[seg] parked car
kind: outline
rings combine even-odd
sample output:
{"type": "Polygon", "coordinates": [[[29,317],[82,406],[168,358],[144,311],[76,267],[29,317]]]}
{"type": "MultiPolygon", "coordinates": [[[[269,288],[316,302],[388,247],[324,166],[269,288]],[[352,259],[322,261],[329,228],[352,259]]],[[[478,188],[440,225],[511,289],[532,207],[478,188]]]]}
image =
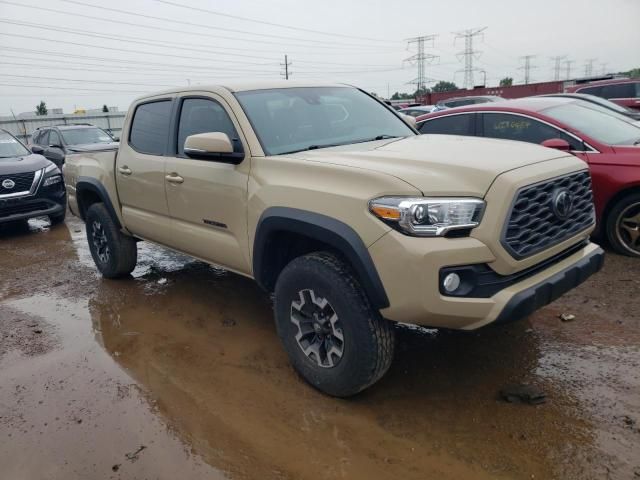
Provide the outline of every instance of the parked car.
{"type": "Polygon", "coordinates": [[[418,106],[400,109],[399,112],[400,113],[414,117],[417,117],[432,112],[434,107],[433,105],[420,105],[418,106]]]}
{"type": "Polygon", "coordinates": [[[634,79],[613,79],[574,85],[566,88],[565,91],[571,93],[580,93],[593,95],[604,98],[623,106],[635,110],[640,110],[640,78],[634,79]]]}
{"type": "Polygon", "coordinates": [[[33,153],[15,137],[5,130],[0,129],[0,223],[22,221],[41,216],[49,216],[52,224],[60,223],[64,220],[66,212],[66,194],[61,172],[57,166],[42,156],[33,153]]]}
{"type": "Polygon", "coordinates": [[[549,97],[530,97],[497,104],[483,105],[435,113],[418,118],[418,128],[421,133],[451,134],[514,140],[538,144],[570,152],[587,162],[591,171],[598,223],[598,233],[604,233],[617,252],[628,255],[640,256],[640,146],[640,128],[629,122],[625,117],[580,100],[549,97]]]}
{"type": "Polygon", "coordinates": [[[540,96],[552,97],[573,98],[571,99],[582,100],[601,107],[610,110],[627,117],[633,122],[640,122],[640,111],[635,110],[635,111],[621,105],[613,102],[604,98],[589,94],[579,93],[557,93],[553,94],[542,95],[540,96]]]}
{"type": "Polygon", "coordinates": [[[64,163],[66,155],[73,152],[79,152],[92,151],[112,148],[117,146],[117,139],[102,129],[90,124],[71,124],[48,127],[43,127],[39,128],[33,133],[30,147],[33,152],[41,154],[60,167],[64,163]]]}
{"type": "Polygon", "coordinates": [[[496,102],[505,100],[504,98],[497,96],[492,96],[488,95],[486,96],[475,96],[455,97],[444,100],[437,102],[433,110],[434,111],[438,111],[447,109],[484,103],[496,102]]]}
{"type": "Polygon", "coordinates": [[[602,266],[603,251],[587,240],[595,224],[589,174],[586,165],[572,155],[522,143],[421,136],[392,109],[362,90],[348,86],[275,81],[268,83],[231,84],[180,88],[136,99],[126,115],[119,151],[71,155],[64,167],[71,211],[85,220],[89,248],[98,270],[107,278],[127,275],[137,264],[137,240],[146,239],[254,279],[273,296],[277,331],[294,367],[307,382],[329,395],[350,396],[372,385],[387,371],[394,353],[393,321],[466,330],[522,318],[579,284],[602,266]],[[527,201],[551,190],[551,201],[541,206],[527,201]]]}

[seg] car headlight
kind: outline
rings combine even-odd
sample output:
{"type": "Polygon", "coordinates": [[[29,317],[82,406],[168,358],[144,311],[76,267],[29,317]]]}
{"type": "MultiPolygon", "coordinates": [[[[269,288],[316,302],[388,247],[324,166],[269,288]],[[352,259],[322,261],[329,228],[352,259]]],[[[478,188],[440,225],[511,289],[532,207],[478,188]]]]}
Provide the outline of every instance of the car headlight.
{"type": "Polygon", "coordinates": [[[62,182],[62,176],[58,174],[57,174],[45,178],[43,184],[45,187],[56,184],[62,182]]]}
{"type": "Polygon", "coordinates": [[[473,198],[440,198],[418,197],[414,198],[400,197],[381,197],[369,201],[369,211],[389,225],[407,235],[428,237],[443,236],[453,230],[468,230],[478,226],[484,211],[485,204],[484,200],[473,198]]]}
{"type": "Polygon", "coordinates": [[[45,175],[52,172],[60,173],[60,171],[58,167],[54,164],[52,163],[46,167],[44,172],[45,174],[45,175]]]}

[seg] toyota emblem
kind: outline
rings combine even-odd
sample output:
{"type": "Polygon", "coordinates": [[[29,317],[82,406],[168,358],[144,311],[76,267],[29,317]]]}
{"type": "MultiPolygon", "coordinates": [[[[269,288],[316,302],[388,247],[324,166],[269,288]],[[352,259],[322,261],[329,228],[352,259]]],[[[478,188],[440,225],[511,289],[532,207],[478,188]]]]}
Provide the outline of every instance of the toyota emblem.
{"type": "Polygon", "coordinates": [[[558,219],[565,220],[570,216],[573,211],[574,207],[574,199],[573,195],[569,190],[565,189],[560,189],[554,192],[552,203],[554,213],[558,219]]]}
{"type": "Polygon", "coordinates": [[[12,189],[15,187],[15,183],[13,180],[9,179],[6,179],[2,181],[2,187],[8,190],[11,189],[12,189]]]}

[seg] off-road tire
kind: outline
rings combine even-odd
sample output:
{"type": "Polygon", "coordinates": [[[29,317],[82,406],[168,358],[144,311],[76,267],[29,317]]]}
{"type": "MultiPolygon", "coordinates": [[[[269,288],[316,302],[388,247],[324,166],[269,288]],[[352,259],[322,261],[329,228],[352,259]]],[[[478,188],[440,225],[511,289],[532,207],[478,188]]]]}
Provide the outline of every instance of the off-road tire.
{"type": "Polygon", "coordinates": [[[103,203],[94,203],[87,211],[85,219],[87,238],[92,257],[100,273],[107,278],[116,278],[128,275],[135,268],[137,261],[137,245],[134,238],[120,232],[103,203]],[[97,234],[101,239],[101,247],[97,246],[95,240],[97,234]],[[102,246],[107,247],[102,250],[102,246]]]}
{"type": "Polygon", "coordinates": [[[57,215],[51,215],[49,216],[50,222],[52,226],[57,225],[65,221],[66,215],[66,206],[65,208],[62,213],[61,213],[57,215]]]}
{"type": "Polygon", "coordinates": [[[332,254],[324,252],[316,252],[296,258],[285,267],[279,276],[275,288],[275,315],[277,331],[294,368],[309,384],[326,394],[337,397],[348,397],[354,395],[375,383],[385,374],[392,362],[395,343],[395,332],[392,324],[383,318],[378,311],[372,308],[364,292],[348,265],[332,254]],[[304,290],[312,290],[317,298],[326,299],[340,321],[340,331],[344,338],[342,355],[333,367],[324,367],[305,354],[296,337],[299,331],[298,326],[292,322],[293,302],[298,302],[304,290]]]}
{"type": "MultiPolygon", "coordinates": [[[[618,253],[629,256],[640,257],[640,244],[636,242],[637,250],[632,249],[625,240],[625,237],[621,238],[622,234],[620,231],[622,218],[626,216],[628,211],[630,216],[640,211],[640,193],[632,193],[617,201],[608,214],[605,225],[607,238],[612,248],[618,253]],[[629,210],[632,209],[633,213],[629,210]]],[[[628,241],[630,237],[626,237],[628,241]]]]}

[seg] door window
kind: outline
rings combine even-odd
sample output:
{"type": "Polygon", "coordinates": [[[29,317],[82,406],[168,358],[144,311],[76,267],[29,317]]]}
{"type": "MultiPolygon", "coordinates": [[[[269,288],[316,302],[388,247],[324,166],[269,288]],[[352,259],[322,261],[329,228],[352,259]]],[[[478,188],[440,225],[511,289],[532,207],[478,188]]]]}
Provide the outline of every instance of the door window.
{"type": "Polygon", "coordinates": [[[43,130],[45,131],[40,131],[37,135],[37,137],[34,142],[35,144],[43,146],[49,146],[48,142],[49,130],[43,130]]]}
{"type": "Polygon", "coordinates": [[[572,150],[584,150],[582,143],[554,127],[530,118],[522,116],[510,114],[492,113],[484,113],[482,122],[483,126],[483,136],[489,138],[505,139],[525,142],[539,144],[546,140],[559,138],[567,141],[570,145],[572,150]]]}
{"type": "Polygon", "coordinates": [[[62,142],[61,142],[59,134],[54,130],[50,130],[49,136],[48,139],[48,145],[62,146],[62,142]]]}
{"type": "Polygon", "coordinates": [[[163,100],[138,105],[135,111],[132,123],[129,139],[129,143],[136,151],[153,155],[163,155],[166,151],[167,143],[169,136],[169,126],[171,115],[171,106],[172,102],[169,100],[163,100]]]}
{"type": "Polygon", "coordinates": [[[418,129],[422,134],[444,134],[469,136],[473,135],[472,123],[474,116],[473,114],[459,114],[440,117],[426,121],[419,126],[418,129]]]}
{"type": "Polygon", "coordinates": [[[178,156],[184,156],[184,144],[187,137],[195,134],[213,132],[222,132],[227,134],[231,140],[237,139],[238,135],[234,126],[229,116],[223,107],[217,102],[213,100],[200,98],[187,98],[183,101],[181,110],[178,129],[177,150],[178,156]]]}

